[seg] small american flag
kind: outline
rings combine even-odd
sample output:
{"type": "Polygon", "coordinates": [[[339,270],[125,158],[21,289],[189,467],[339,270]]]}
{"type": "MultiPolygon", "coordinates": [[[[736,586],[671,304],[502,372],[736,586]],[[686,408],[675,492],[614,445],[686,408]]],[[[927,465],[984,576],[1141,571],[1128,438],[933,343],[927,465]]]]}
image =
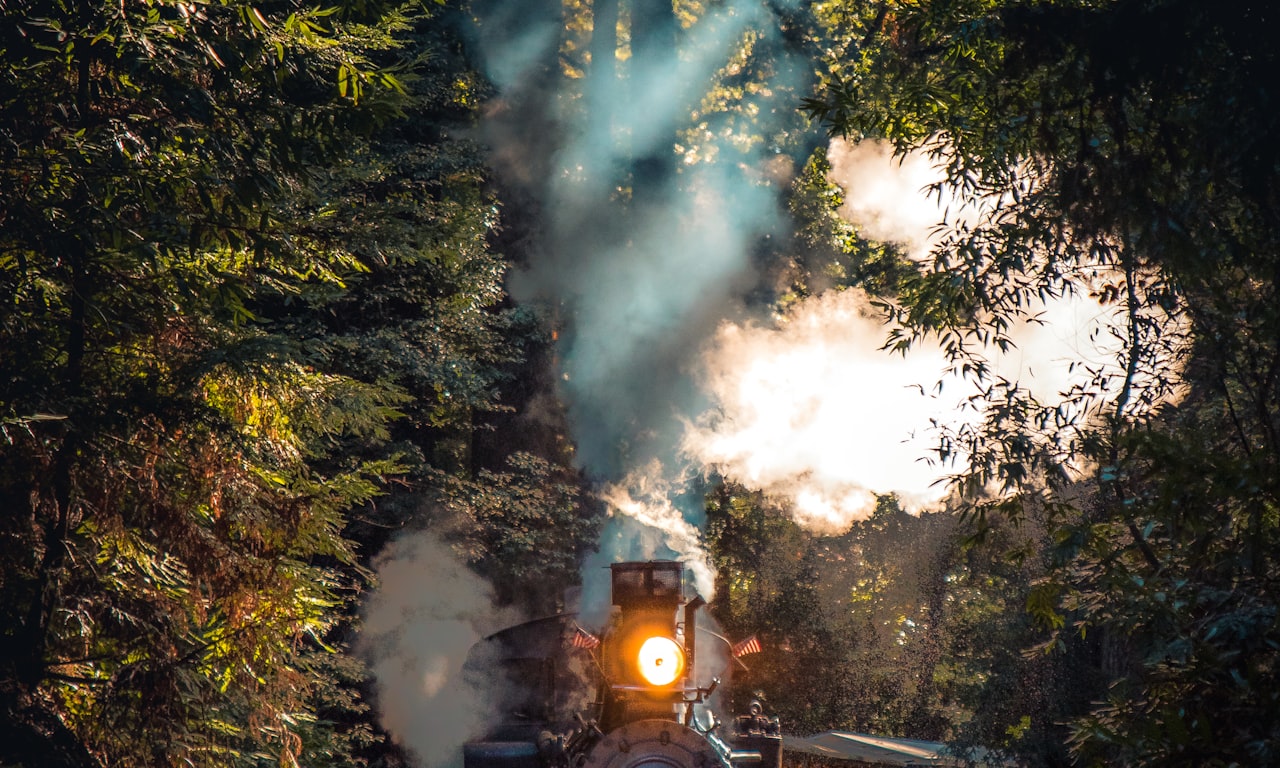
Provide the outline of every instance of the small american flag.
{"type": "Polygon", "coordinates": [[[736,658],[746,655],[760,652],[762,648],[760,643],[755,634],[747,639],[733,645],[732,650],[733,657],[736,658]]]}
{"type": "Polygon", "coordinates": [[[575,648],[579,648],[588,650],[593,649],[600,644],[600,640],[580,627],[575,627],[575,631],[570,644],[575,648]]]}

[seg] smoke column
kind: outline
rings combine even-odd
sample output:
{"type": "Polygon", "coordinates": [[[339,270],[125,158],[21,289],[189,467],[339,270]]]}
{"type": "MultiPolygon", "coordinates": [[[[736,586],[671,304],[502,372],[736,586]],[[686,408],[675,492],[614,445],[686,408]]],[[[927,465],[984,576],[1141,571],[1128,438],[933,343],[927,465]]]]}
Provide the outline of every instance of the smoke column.
{"type": "MultiPolygon", "coordinates": [[[[745,150],[708,128],[697,151],[677,159],[675,142],[717,77],[746,43],[778,35],[777,22],[765,4],[735,0],[716,4],[687,29],[678,29],[670,3],[596,0],[589,60],[583,78],[562,77],[556,55],[560,41],[545,25],[548,3],[508,2],[488,4],[481,13],[480,45],[491,77],[501,90],[485,129],[495,165],[536,204],[542,229],[527,267],[512,274],[508,287],[517,301],[555,307],[561,324],[561,395],[568,407],[578,461],[600,485],[610,516],[599,557],[584,569],[583,608],[607,598],[607,564],[624,559],[675,557],[687,563],[700,593],[709,600],[714,582],[701,540],[702,498],[687,491],[688,461],[679,451],[684,418],[708,405],[693,376],[701,349],[723,318],[741,313],[741,294],[754,279],[751,250],[780,223],[779,192],[765,171],[777,158],[763,146],[745,150]],[[614,23],[620,10],[631,19],[626,54],[615,57],[614,23]]],[[[774,122],[763,116],[752,129],[765,136],[796,119],[792,104],[774,122]]],[[[803,71],[779,56],[779,70],[803,71]]]]}

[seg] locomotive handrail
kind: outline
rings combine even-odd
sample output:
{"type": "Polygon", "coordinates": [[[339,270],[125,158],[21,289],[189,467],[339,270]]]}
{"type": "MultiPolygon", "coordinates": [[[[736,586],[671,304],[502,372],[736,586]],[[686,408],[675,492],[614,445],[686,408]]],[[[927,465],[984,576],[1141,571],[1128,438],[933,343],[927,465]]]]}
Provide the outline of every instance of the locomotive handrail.
{"type": "MultiPolygon", "coordinates": [[[[610,689],[617,691],[638,692],[655,693],[655,686],[620,684],[611,684],[610,689]]],[[[666,693],[696,693],[706,695],[710,689],[706,689],[694,687],[692,688],[677,688],[659,689],[666,693]]]]}

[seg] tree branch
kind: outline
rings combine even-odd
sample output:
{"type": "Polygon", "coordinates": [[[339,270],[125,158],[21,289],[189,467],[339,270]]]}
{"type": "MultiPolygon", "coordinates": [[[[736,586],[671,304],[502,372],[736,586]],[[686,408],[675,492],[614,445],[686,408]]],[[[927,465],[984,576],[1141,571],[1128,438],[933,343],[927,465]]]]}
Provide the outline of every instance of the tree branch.
{"type": "MultiPolygon", "coordinates": [[[[1121,425],[1125,423],[1125,410],[1131,397],[1141,349],[1138,315],[1140,304],[1135,284],[1137,279],[1135,259],[1126,234],[1122,237],[1121,256],[1125,271],[1126,287],[1126,312],[1128,324],[1129,345],[1124,382],[1121,393],[1117,398],[1112,420],[1112,432],[1110,444],[1110,464],[1118,469],[1119,463],[1119,440],[1121,425]]],[[[1125,518],[1128,530],[1143,557],[1155,571],[1161,570],[1163,565],[1153,549],[1126,509],[1128,500],[1119,476],[1110,485],[1121,515],[1125,518]]]]}

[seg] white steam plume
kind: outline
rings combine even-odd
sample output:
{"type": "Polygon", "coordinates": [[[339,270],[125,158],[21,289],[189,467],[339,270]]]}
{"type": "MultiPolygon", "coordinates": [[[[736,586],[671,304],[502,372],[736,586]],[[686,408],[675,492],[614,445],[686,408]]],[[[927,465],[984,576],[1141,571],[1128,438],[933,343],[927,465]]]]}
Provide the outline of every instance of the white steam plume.
{"type": "MultiPolygon", "coordinates": [[[[791,501],[797,522],[819,532],[839,532],[873,512],[876,495],[897,493],[905,509],[916,512],[941,504],[947,492],[942,480],[956,468],[925,460],[936,446],[938,426],[957,428],[981,416],[967,404],[975,385],[947,372],[947,361],[938,346],[921,341],[905,357],[882,350],[887,329],[860,290],[833,291],[801,302],[787,317],[771,325],[724,323],[703,358],[703,385],[716,407],[687,426],[682,449],[693,460],[749,487],[791,501]]],[[[1112,316],[1087,299],[1073,297],[1046,307],[1041,324],[1026,322],[1010,331],[1018,346],[991,359],[993,373],[1021,383],[1041,402],[1056,403],[1071,386],[1086,384],[1092,374],[1080,361],[1119,372],[1114,356],[1088,339],[1089,328],[1097,332],[1112,316]]]]}
{"type": "Polygon", "coordinates": [[[664,468],[655,460],[642,470],[632,473],[620,484],[607,486],[602,495],[612,517],[619,517],[639,523],[644,532],[632,540],[632,547],[638,547],[638,556],[626,559],[652,559],[673,554],[688,566],[698,593],[710,602],[715,596],[714,573],[710,557],[703,545],[700,529],[691,523],[671,499],[684,493],[684,488],[674,488],[665,475],[664,468]]]}
{"type": "Polygon", "coordinates": [[[827,155],[831,168],[831,177],[844,190],[844,201],[840,210],[841,215],[858,225],[863,235],[871,239],[901,244],[912,258],[920,259],[926,256],[933,242],[933,234],[948,212],[960,213],[970,208],[959,194],[944,188],[942,194],[930,196],[925,190],[943,180],[945,174],[925,152],[914,152],[896,157],[891,144],[870,140],[853,144],[837,138],[829,145],[827,155]]]}
{"type": "MultiPolygon", "coordinates": [[[[809,298],[772,326],[724,323],[704,355],[702,384],[716,407],[686,427],[683,448],[691,458],[752,488],[789,500],[799,522],[821,532],[839,531],[873,511],[876,494],[897,493],[906,508],[917,511],[944,501],[944,479],[954,468],[925,461],[936,445],[936,430],[974,423],[983,416],[970,405],[977,386],[951,373],[940,349],[926,341],[916,344],[904,358],[882,350],[887,330],[860,291],[844,291],[809,298]]],[[[1122,310],[1078,293],[1027,306],[1027,317],[1008,330],[1015,346],[1005,353],[987,350],[991,373],[1024,387],[1040,404],[1058,406],[1072,389],[1124,377],[1122,310]]],[[[868,236],[902,244],[915,259],[927,255],[944,220],[969,220],[982,215],[981,207],[943,185],[931,195],[926,189],[944,176],[922,152],[895,159],[887,146],[867,141],[853,147],[837,139],[829,149],[833,178],[847,193],[842,212],[868,236]]]]}
{"type": "Polygon", "coordinates": [[[945,491],[937,482],[945,469],[921,461],[930,449],[930,418],[951,420],[963,395],[957,389],[944,386],[941,395],[928,394],[922,383],[937,381],[946,364],[938,349],[916,349],[905,359],[880,350],[886,331],[859,291],[832,292],[805,302],[777,327],[724,323],[704,358],[704,385],[718,408],[687,427],[682,449],[693,459],[745,485],[791,500],[798,522],[821,532],[839,532],[855,519],[871,514],[877,494],[898,492],[906,508],[917,510],[941,501],[945,491]]]}
{"type": "Polygon", "coordinates": [[[492,606],[492,596],[486,584],[459,562],[448,547],[424,534],[393,541],[374,561],[379,586],[365,603],[360,651],[368,658],[375,677],[380,721],[395,742],[406,748],[420,764],[432,768],[454,768],[461,765],[463,741],[480,734],[488,716],[492,700],[482,681],[462,676],[469,649],[483,636],[511,622],[514,617],[501,615],[492,606]]]}

